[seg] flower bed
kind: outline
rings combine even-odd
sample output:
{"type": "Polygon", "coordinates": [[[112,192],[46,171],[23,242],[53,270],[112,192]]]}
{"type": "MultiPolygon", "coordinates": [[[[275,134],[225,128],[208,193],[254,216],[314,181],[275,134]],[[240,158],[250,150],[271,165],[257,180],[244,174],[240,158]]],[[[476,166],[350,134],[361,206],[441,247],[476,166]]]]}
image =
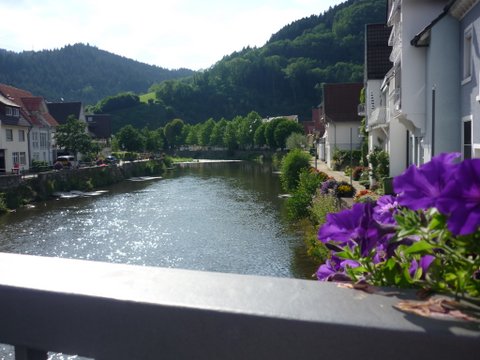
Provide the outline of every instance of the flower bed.
{"type": "Polygon", "coordinates": [[[446,293],[476,297],[480,297],[480,159],[470,159],[458,162],[459,154],[441,154],[420,167],[411,166],[393,181],[394,189],[397,196],[385,195],[376,200],[358,203],[350,209],[328,215],[325,223],[319,230],[317,239],[329,248],[328,260],[318,268],[317,279],[327,281],[341,281],[366,282],[373,285],[407,287],[416,287],[446,293]]]}

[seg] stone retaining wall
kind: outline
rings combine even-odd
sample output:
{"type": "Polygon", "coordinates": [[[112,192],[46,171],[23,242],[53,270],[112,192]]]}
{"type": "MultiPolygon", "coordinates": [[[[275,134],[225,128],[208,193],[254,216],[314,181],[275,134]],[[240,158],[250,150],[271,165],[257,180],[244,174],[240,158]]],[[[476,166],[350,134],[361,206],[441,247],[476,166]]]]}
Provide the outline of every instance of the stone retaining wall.
{"type": "MultiPolygon", "coordinates": [[[[19,175],[8,175],[0,176],[0,191],[6,194],[7,203],[10,208],[20,206],[22,202],[28,202],[46,198],[56,191],[81,190],[89,190],[88,187],[96,188],[110,185],[117,183],[134,176],[152,175],[151,169],[147,169],[148,160],[142,161],[126,162],[121,165],[98,166],[75,169],[66,169],[58,171],[54,171],[44,172],[32,175],[23,176],[19,175]]],[[[156,175],[160,174],[163,167],[163,160],[154,160],[156,163],[156,175]]]]}
{"type": "Polygon", "coordinates": [[[21,180],[21,175],[11,174],[7,175],[4,175],[0,176],[0,191],[3,190],[11,189],[12,188],[17,187],[21,180]]]}

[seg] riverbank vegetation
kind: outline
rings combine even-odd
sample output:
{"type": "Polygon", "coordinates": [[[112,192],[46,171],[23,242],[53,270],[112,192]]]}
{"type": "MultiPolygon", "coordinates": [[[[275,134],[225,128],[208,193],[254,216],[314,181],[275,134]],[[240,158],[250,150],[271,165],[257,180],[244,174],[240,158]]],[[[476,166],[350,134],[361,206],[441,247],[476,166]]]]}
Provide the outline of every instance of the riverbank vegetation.
{"type": "Polygon", "coordinates": [[[319,171],[311,166],[312,157],[306,152],[299,149],[294,149],[284,156],[281,162],[281,182],[283,190],[289,192],[290,194],[286,201],[287,213],[290,219],[299,223],[304,233],[304,240],[306,247],[306,251],[309,256],[316,264],[320,264],[325,261],[328,253],[326,246],[318,241],[317,236],[318,227],[326,222],[327,214],[338,211],[341,207],[341,202],[340,197],[345,196],[352,196],[356,193],[351,185],[338,182],[331,178],[325,173],[319,171]]]}
{"type": "MultiPolygon", "coordinates": [[[[158,153],[165,151],[173,152],[183,149],[229,150],[227,151],[260,149],[281,150],[286,147],[288,138],[293,134],[303,135],[304,131],[302,125],[295,121],[280,117],[267,122],[264,122],[259,114],[253,111],[244,117],[238,116],[230,120],[224,119],[217,121],[210,118],[204,122],[193,125],[186,123],[180,119],[175,119],[169,122],[163,127],[152,130],[145,128],[140,130],[130,125],[121,128],[114,136],[112,143],[113,151],[145,152],[158,153]]],[[[306,140],[298,138],[290,140],[292,146],[306,140]]]]}

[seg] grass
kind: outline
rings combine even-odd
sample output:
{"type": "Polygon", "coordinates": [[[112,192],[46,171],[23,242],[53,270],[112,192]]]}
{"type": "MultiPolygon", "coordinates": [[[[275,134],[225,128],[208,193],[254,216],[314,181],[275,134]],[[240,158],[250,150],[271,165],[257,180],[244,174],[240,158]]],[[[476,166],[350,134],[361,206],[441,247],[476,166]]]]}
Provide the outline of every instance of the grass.
{"type": "Polygon", "coordinates": [[[193,160],[193,158],[181,157],[172,157],[172,159],[173,163],[188,162],[192,162],[193,160]]]}
{"type": "Polygon", "coordinates": [[[149,100],[156,100],[155,92],[149,92],[151,93],[144,94],[139,96],[141,102],[144,103],[148,103],[149,100]]]}

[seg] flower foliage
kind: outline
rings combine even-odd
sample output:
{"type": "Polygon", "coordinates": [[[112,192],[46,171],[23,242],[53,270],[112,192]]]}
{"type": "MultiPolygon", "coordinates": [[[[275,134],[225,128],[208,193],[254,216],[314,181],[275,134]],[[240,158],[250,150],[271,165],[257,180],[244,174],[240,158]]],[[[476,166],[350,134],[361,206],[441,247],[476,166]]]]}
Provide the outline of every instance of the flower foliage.
{"type": "Polygon", "coordinates": [[[480,295],[480,159],[468,159],[458,163],[459,154],[441,154],[420,167],[412,166],[394,180],[394,189],[398,196],[385,195],[376,200],[357,203],[350,209],[328,215],[325,223],[319,230],[317,239],[330,249],[329,259],[317,270],[317,279],[327,281],[366,281],[374,285],[408,287],[421,287],[430,290],[476,297],[480,295]]]}

